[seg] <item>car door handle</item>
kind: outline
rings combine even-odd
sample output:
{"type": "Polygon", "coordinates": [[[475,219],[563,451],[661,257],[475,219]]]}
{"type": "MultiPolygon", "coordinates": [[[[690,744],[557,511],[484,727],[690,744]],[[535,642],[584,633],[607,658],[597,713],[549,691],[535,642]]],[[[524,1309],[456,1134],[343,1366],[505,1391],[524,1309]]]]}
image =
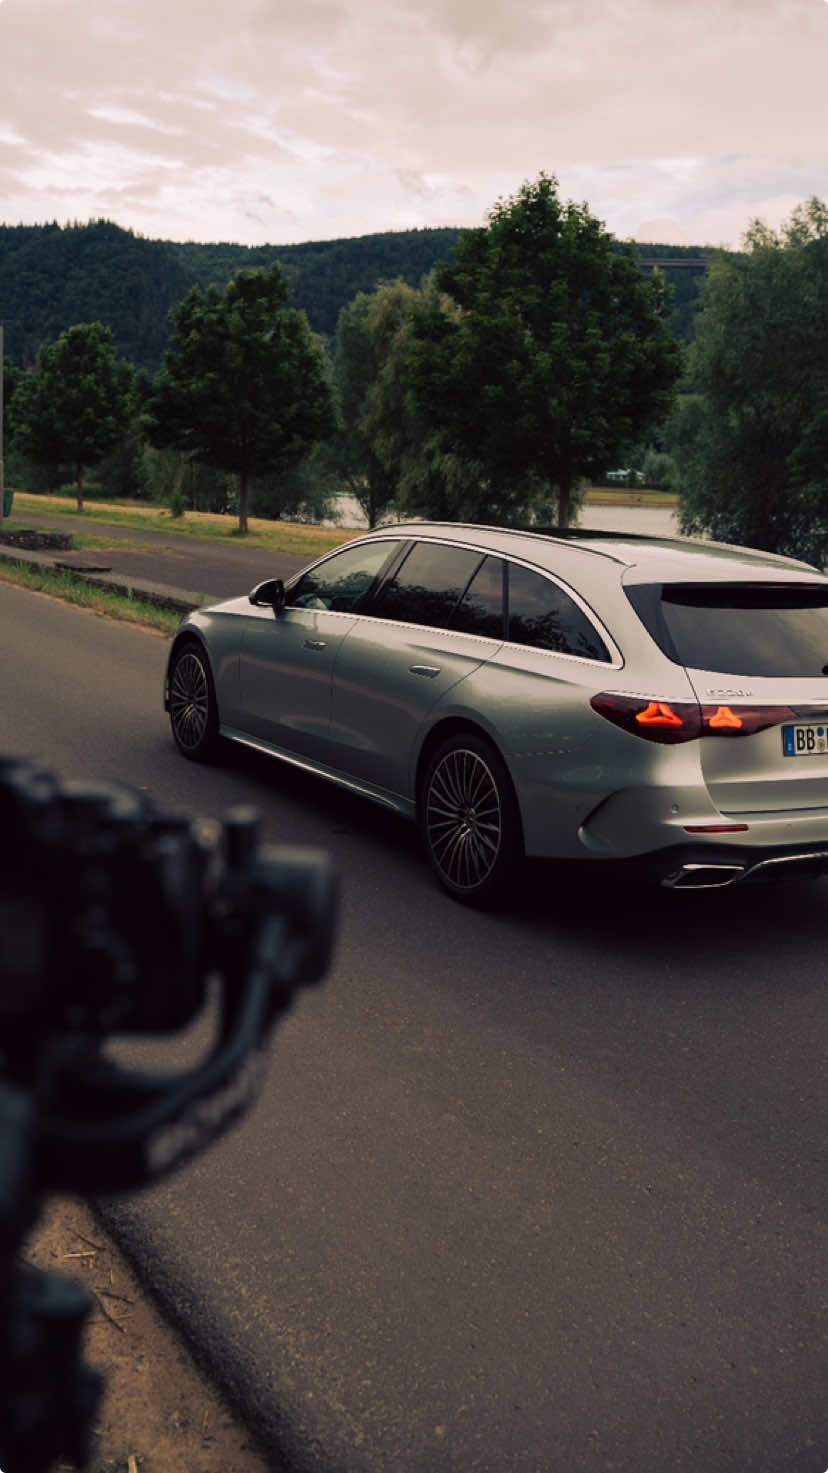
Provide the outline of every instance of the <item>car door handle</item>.
{"type": "Polygon", "coordinates": [[[304,648],[314,651],[318,651],[322,650],[327,646],[325,641],[312,640],[308,639],[304,641],[304,648]]]}
{"type": "Polygon", "coordinates": [[[440,671],[440,667],[435,667],[415,664],[409,667],[410,673],[428,678],[433,678],[439,675],[440,671]]]}

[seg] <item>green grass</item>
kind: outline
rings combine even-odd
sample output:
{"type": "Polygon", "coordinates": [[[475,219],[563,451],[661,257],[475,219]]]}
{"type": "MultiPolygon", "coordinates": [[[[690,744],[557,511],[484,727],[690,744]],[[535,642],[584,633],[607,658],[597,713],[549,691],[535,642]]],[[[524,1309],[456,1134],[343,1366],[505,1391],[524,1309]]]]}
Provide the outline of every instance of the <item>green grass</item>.
{"type": "Polygon", "coordinates": [[[61,572],[10,563],[0,563],[0,581],[57,598],[83,608],[100,616],[135,624],[167,637],[172,636],[181,621],[181,613],[158,608],[135,597],[117,594],[80,581],[69,572],[61,572]]]}
{"type": "MultiPolygon", "coordinates": [[[[243,537],[238,531],[237,520],[231,516],[208,513],[188,512],[182,517],[174,519],[166,508],[138,503],[111,503],[87,501],[83,515],[85,521],[100,522],[141,532],[159,532],[184,539],[236,544],[310,558],[319,555],[359,534],[359,529],[324,527],[250,518],[250,531],[243,537]]],[[[24,522],[27,516],[48,515],[50,519],[79,518],[75,501],[68,498],[48,495],[36,496],[16,492],[10,527],[24,522]]]]}
{"type": "MultiPolygon", "coordinates": [[[[235,516],[188,511],[182,518],[173,518],[167,508],[141,503],[114,503],[87,501],[83,519],[142,532],[159,532],[184,539],[239,545],[304,557],[311,559],[359,535],[365,529],[317,526],[251,518],[249,533],[241,537],[235,516]]],[[[669,492],[594,487],[587,492],[585,505],[658,507],[676,505],[677,498],[669,492]]],[[[11,526],[24,522],[27,515],[45,514],[56,519],[78,518],[75,500],[66,497],[28,495],[16,492],[11,526]]],[[[109,545],[104,537],[75,533],[75,547],[103,548],[109,545]]]]}

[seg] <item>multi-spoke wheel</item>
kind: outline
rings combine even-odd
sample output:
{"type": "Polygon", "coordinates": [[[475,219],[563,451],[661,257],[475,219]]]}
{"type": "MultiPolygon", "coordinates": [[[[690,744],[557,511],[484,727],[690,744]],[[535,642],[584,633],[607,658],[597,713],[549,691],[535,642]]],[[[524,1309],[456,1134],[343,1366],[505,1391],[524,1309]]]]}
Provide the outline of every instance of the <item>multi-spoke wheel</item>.
{"type": "Polygon", "coordinates": [[[186,757],[196,761],[206,761],[215,755],[218,747],[218,715],[212,678],[207,658],[200,645],[192,640],[180,646],[174,657],[169,676],[169,713],[173,737],[180,752],[186,757]]]}
{"type": "Polygon", "coordinates": [[[472,732],[452,737],[436,750],[429,761],[420,792],[420,822],[428,858],[443,886],[457,899],[482,906],[504,898],[513,884],[523,853],[520,818],[510,779],[501,757],[487,741],[472,732]]]}

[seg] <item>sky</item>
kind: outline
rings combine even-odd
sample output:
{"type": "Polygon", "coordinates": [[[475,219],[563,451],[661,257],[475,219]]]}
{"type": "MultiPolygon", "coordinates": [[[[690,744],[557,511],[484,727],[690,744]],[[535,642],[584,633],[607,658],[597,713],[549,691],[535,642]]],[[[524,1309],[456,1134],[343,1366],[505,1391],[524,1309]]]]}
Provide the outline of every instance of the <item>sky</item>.
{"type": "Polygon", "coordinates": [[[510,197],[542,171],[557,177],[561,197],[586,203],[618,238],[737,248],[754,218],[776,229],[812,194],[828,199],[828,0],[342,0],[0,0],[0,225],[81,222],[104,217],[151,239],[283,244],[429,226],[479,226],[496,200],[510,197]]]}

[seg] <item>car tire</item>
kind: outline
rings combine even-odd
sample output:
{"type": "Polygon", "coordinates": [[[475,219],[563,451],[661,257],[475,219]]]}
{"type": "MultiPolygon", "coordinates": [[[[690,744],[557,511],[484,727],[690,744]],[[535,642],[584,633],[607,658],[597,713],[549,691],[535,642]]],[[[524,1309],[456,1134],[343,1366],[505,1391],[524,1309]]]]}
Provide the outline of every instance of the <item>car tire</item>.
{"type": "Polygon", "coordinates": [[[173,738],[180,753],[190,761],[207,762],[217,757],[220,746],[218,710],[212,674],[206,652],[196,640],[191,639],[182,643],[174,654],[169,673],[169,715],[173,738]]]}
{"type": "Polygon", "coordinates": [[[440,883],[452,897],[468,905],[487,907],[502,903],[510,897],[523,864],[524,852],[520,814],[511,779],[502,758],[492,744],[475,732],[457,733],[445,741],[430,755],[419,791],[419,821],[427,858],[440,883]]]}

